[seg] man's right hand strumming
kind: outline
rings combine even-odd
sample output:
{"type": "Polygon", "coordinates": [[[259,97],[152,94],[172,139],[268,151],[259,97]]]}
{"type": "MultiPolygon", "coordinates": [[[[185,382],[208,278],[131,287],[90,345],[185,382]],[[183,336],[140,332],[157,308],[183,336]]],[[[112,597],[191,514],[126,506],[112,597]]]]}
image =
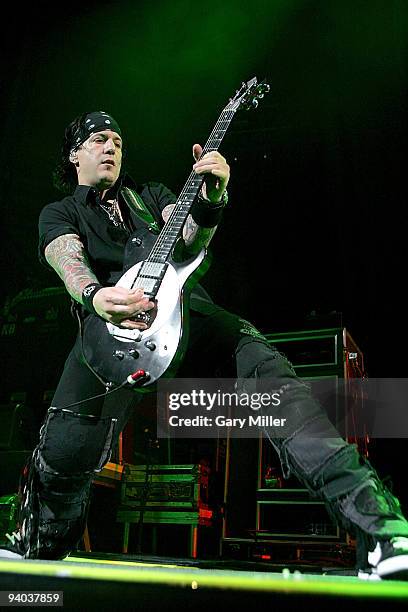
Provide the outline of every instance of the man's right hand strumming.
{"type": "Polygon", "coordinates": [[[150,310],[154,307],[154,303],[144,296],[144,289],[140,288],[128,290],[122,287],[114,286],[112,287],[105,287],[97,291],[93,299],[93,305],[98,315],[110,322],[123,328],[130,329],[136,329],[143,330],[148,328],[145,323],[133,320],[132,317],[136,315],[150,310]]]}

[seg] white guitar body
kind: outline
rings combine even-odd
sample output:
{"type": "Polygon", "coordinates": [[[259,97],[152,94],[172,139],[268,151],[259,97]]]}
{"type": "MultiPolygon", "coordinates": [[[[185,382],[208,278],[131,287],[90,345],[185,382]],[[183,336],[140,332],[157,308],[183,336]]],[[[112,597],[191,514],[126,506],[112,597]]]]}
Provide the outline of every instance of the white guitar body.
{"type": "MultiPolygon", "coordinates": [[[[204,248],[194,259],[182,264],[169,262],[156,297],[157,303],[157,313],[150,327],[144,331],[124,329],[110,323],[106,323],[108,333],[116,339],[124,344],[123,350],[126,350],[130,347],[138,349],[140,356],[137,360],[137,366],[149,372],[150,379],[149,384],[156,381],[167,369],[175,356],[180,344],[183,328],[183,289],[187,281],[194,273],[204,260],[206,253],[204,248]]],[[[120,279],[116,285],[130,290],[135,284],[135,280],[144,262],[140,262],[129,269],[120,279]]]]}
{"type": "MultiPolygon", "coordinates": [[[[165,271],[155,298],[156,304],[152,322],[146,330],[129,330],[107,322],[97,316],[91,315],[86,320],[84,330],[84,351],[87,361],[105,381],[118,385],[124,382],[128,376],[140,369],[146,371],[148,377],[143,386],[150,386],[166,373],[172,375],[184,353],[188,330],[186,321],[188,310],[184,305],[190,290],[207,268],[205,264],[206,250],[202,249],[198,255],[182,263],[176,263],[171,260],[167,262],[165,271]]],[[[142,261],[129,268],[115,285],[128,289],[140,285],[139,273],[146,262],[142,261]]]]}

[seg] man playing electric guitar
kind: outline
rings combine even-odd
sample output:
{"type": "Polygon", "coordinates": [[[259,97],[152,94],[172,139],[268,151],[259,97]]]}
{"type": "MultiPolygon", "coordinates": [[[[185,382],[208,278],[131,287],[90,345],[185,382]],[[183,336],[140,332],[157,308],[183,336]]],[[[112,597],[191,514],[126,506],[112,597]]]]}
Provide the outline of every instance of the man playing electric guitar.
{"type": "MultiPolygon", "coordinates": [[[[219,142],[210,150],[197,144],[193,146],[194,162],[191,184],[198,191],[187,207],[160,183],[134,184],[122,170],[122,155],[126,141],[116,120],[103,111],[82,114],[67,127],[63,142],[61,162],[55,174],[57,185],[70,195],[44,207],[39,218],[39,258],[57,272],[70,295],[81,310],[80,316],[84,330],[92,319],[113,325],[116,333],[145,334],[153,324],[147,315],[156,308],[160,314],[160,284],[170,267],[159,268],[160,257],[151,259],[149,274],[138,274],[152,283],[147,289],[141,282],[115,286],[124,273],[124,254],[130,243],[139,250],[143,261],[150,252],[156,223],[162,226],[180,211],[186,213],[182,234],[181,258],[196,256],[208,245],[223,214],[230,167],[217,149],[219,142]],[[129,197],[139,203],[142,215],[129,205],[129,197]]],[[[283,439],[272,437],[271,442],[279,454],[285,474],[294,473],[313,494],[323,499],[339,522],[348,530],[357,534],[360,569],[368,569],[367,551],[376,552],[369,557],[372,571],[382,578],[408,578],[408,523],[402,515],[398,502],[383,486],[373,468],[359,456],[356,448],[341,438],[311,395],[308,387],[296,375],[290,363],[250,323],[216,305],[201,287],[192,290],[189,300],[189,334],[183,362],[178,365],[183,377],[257,378],[278,380],[284,390],[281,412],[291,424],[292,433],[283,439]]],[[[109,459],[113,442],[126,423],[138,395],[130,385],[106,396],[108,378],[95,371],[92,362],[92,346],[84,357],[82,340],[79,336],[68,357],[52,403],[40,432],[40,440],[25,471],[18,531],[9,535],[10,545],[0,550],[0,556],[52,559],[62,558],[75,548],[83,533],[89,502],[90,486],[95,474],[109,459]]],[[[118,349],[112,363],[123,363],[125,358],[118,349]]],[[[149,349],[154,354],[154,341],[149,349]]]]}

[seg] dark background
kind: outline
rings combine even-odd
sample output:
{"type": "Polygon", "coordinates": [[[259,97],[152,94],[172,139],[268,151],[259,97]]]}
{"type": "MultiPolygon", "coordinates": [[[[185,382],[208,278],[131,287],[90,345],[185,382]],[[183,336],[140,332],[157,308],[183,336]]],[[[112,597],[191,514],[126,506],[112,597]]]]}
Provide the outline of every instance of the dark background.
{"type": "MultiPolygon", "coordinates": [[[[273,0],[233,1],[201,4],[174,0],[101,2],[74,2],[58,7],[39,2],[23,9],[20,5],[9,6],[10,16],[2,22],[1,55],[2,105],[0,126],[2,304],[22,291],[61,286],[58,277],[37,263],[37,219],[42,206],[60,197],[50,181],[65,126],[83,110],[106,110],[118,120],[124,134],[129,168],[136,181],[158,180],[179,192],[191,169],[193,142],[204,143],[221,111],[243,80],[266,78],[272,89],[256,111],[238,113],[221,149],[231,165],[230,204],[212,244],[214,262],[203,283],[218,303],[252,321],[262,332],[285,331],[341,320],[363,352],[367,373],[370,377],[406,377],[406,220],[407,76],[408,4],[402,0],[273,0]]],[[[34,334],[26,343],[3,342],[3,390],[10,391],[16,374],[41,366],[43,372],[51,372],[39,386],[49,388],[72,339],[68,319],[63,331],[38,342],[34,334]]],[[[397,493],[404,498],[403,469],[406,441],[372,442],[372,457],[382,476],[392,473],[397,493]]],[[[25,388],[20,375],[18,389],[25,388]]]]}

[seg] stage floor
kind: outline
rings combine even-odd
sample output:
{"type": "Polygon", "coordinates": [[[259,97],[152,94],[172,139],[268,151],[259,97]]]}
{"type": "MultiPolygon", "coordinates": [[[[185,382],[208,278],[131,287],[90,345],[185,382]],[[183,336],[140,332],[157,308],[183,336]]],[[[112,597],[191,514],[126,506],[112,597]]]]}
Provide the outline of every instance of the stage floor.
{"type": "Polygon", "coordinates": [[[408,605],[408,583],[393,581],[362,581],[355,576],[345,575],[334,575],[323,570],[311,573],[285,568],[280,571],[265,571],[261,564],[249,569],[246,563],[197,561],[114,555],[78,554],[62,561],[16,560],[0,560],[0,591],[63,591],[63,610],[87,610],[91,609],[108,610],[208,610],[211,606],[217,610],[232,607],[276,606],[275,610],[288,610],[300,605],[313,606],[312,610],[332,609],[384,610],[385,606],[393,610],[406,609],[408,605]]]}

